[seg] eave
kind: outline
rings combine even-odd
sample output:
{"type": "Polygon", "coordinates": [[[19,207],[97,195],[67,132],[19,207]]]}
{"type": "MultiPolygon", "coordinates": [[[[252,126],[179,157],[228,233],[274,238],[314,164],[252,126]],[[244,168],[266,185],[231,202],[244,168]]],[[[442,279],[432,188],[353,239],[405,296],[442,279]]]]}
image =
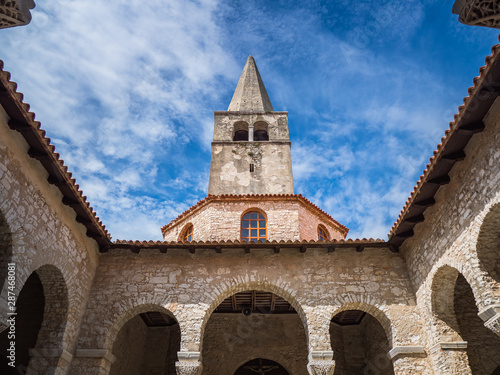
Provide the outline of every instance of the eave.
{"type": "Polygon", "coordinates": [[[429,207],[435,204],[435,196],[440,187],[450,182],[449,174],[455,164],[466,158],[465,148],[474,135],[483,131],[485,127],[482,121],[500,92],[500,60],[498,56],[500,52],[500,45],[494,45],[492,49],[492,54],[485,59],[486,65],[479,69],[480,76],[473,79],[473,86],[468,89],[469,96],[464,98],[464,105],[460,106],[458,114],[454,118],[432,157],[401,212],[397,220],[390,231],[388,243],[396,248],[400,247],[406,239],[414,236],[414,227],[425,220],[424,212],[429,207]]]}
{"type": "Polygon", "coordinates": [[[87,236],[94,239],[101,248],[110,244],[110,237],[104,226],[90,206],[71,173],[55,151],[55,147],[50,142],[50,138],[45,137],[45,131],[40,128],[40,122],[35,121],[35,114],[29,111],[30,106],[23,102],[23,95],[17,92],[17,83],[10,81],[10,73],[3,70],[3,61],[0,60],[0,104],[6,112],[10,119],[8,124],[11,129],[20,133],[29,146],[28,156],[39,161],[48,174],[48,182],[61,191],[62,195],[62,203],[72,208],[76,214],[76,221],[85,226],[87,236]]]}

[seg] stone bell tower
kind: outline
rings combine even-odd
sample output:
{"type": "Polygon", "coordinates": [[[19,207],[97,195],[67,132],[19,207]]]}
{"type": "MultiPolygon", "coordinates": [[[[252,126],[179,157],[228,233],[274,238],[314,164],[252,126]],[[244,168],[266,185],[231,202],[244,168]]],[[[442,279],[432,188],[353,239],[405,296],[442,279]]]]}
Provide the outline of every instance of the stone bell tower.
{"type": "Polygon", "coordinates": [[[250,194],[294,194],[289,134],[288,127],[288,113],[274,111],[272,105],[253,57],[249,56],[246,63],[227,111],[214,111],[215,122],[208,194],[212,195],[235,194],[239,195],[250,194]]]}

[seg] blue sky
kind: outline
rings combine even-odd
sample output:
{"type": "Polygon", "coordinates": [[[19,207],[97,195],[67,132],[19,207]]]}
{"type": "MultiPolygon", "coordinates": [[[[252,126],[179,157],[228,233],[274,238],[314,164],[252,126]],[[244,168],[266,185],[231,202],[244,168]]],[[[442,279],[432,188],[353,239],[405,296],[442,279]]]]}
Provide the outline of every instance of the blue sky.
{"type": "Polygon", "coordinates": [[[411,0],[261,1],[173,0],[169,1],[55,0],[37,2],[31,25],[3,30],[0,37],[0,56],[35,114],[114,239],[161,239],[160,228],[207,194],[214,110],[226,110],[247,57],[253,54],[275,109],[289,112],[295,192],[304,195],[350,229],[349,238],[385,238],[462,101],[491,47],[499,41],[495,30],[462,25],[451,11],[453,0],[411,0]]]}

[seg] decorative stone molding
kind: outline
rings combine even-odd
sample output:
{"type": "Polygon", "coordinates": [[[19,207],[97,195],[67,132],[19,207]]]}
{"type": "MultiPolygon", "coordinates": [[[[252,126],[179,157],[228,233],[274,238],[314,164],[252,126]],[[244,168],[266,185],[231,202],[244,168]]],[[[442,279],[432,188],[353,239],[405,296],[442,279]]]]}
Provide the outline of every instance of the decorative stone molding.
{"type": "Polygon", "coordinates": [[[113,364],[115,362],[116,358],[111,352],[105,349],[78,349],[76,352],[75,357],[80,358],[101,358],[105,360],[109,365],[113,364]]]}
{"type": "Polygon", "coordinates": [[[202,371],[201,354],[200,352],[181,352],[180,350],[177,354],[179,361],[177,361],[175,365],[176,367],[177,375],[200,375],[202,371]]]}
{"type": "Polygon", "coordinates": [[[67,351],[63,349],[37,348],[31,348],[33,349],[29,349],[29,353],[30,357],[43,358],[60,358],[64,360],[69,363],[71,362],[73,355],[71,354],[67,351]]]}
{"type": "Polygon", "coordinates": [[[201,362],[197,361],[177,361],[176,364],[175,363],[177,375],[200,375],[202,370],[202,366],[201,362]]]}
{"type": "Polygon", "coordinates": [[[486,307],[479,312],[478,315],[484,322],[484,325],[499,336],[500,336],[500,304],[495,304],[486,307]]]}
{"type": "Polygon", "coordinates": [[[0,28],[6,28],[15,26],[19,26],[28,24],[31,20],[31,16],[30,9],[34,9],[35,5],[34,0],[0,0],[0,28]]]}
{"type": "Polygon", "coordinates": [[[466,350],[467,348],[467,342],[465,341],[458,341],[454,342],[439,342],[430,348],[430,352],[433,354],[437,352],[437,351],[456,350],[466,350]]]}
{"type": "Polygon", "coordinates": [[[459,21],[464,24],[496,28],[500,28],[500,3],[496,0],[456,0],[452,12],[459,15],[459,21]]]}
{"type": "Polygon", "coordinates": [[[388,354],[389,358],[393,361],[395,361],[401,358],[406,357],[424,357],[427,355],[423,346],[396,346],[391,349],[388,354]]]}
{"type": "Polygon", "coordinates": [[[331,375],[334,373],[335,367],[335,361],[331,360],[314,360],[312,361],[310,360],[307,366],[308,371],[310,375],[331,375]]]}
{"type": "Polygon", "coordinates": [[[200,361],[201,356],[201,352],[193,352],[195,351],[183,352],[179,351],[177,354],[178,360],[182,362],[193,362],[200,361]]]}
{"type": "Polygon", "coordinates": [[[308,357],[310,363],[312,361],[328,360],[332,360],[333,358],[333,351],[311,351],[308,357]]]}

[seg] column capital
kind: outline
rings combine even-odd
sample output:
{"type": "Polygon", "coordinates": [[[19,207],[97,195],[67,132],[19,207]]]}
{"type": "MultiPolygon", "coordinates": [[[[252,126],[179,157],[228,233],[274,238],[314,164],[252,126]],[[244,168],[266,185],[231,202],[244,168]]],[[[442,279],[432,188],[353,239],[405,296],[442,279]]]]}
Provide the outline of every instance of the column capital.
{"type": "Polygon", "coordinates": [[[499,336],[500,336],[500,304],[495,304],[488,306],[481,310],[478,315],[484,322],[485,327],[489,329],[499,336]]]}
{"type": "Polygon", "coordinates": [[[307,366],[308,371],[310,375],[331,375],[334,373],[335,367],[335,361],[333,360],[309,360],[309,362],[307,366]]]}
{"type": "Polygon", "coordinates": [[[175,364],[177,375],[200,375],[202,370],[202,366],[201,362],[197,361],[177,361],[175,364]]]}

